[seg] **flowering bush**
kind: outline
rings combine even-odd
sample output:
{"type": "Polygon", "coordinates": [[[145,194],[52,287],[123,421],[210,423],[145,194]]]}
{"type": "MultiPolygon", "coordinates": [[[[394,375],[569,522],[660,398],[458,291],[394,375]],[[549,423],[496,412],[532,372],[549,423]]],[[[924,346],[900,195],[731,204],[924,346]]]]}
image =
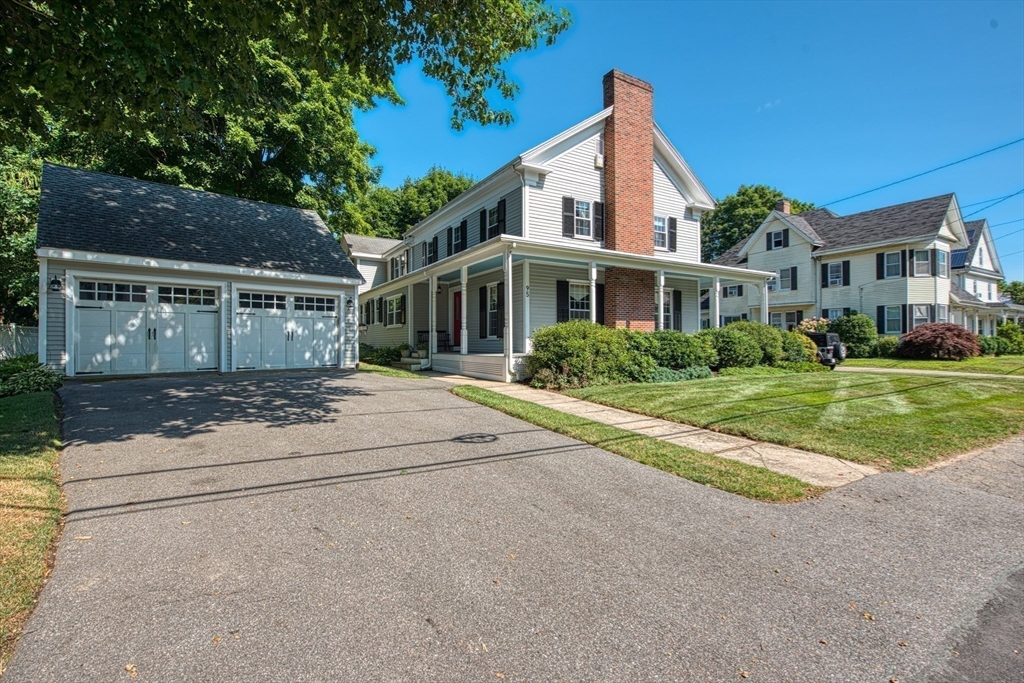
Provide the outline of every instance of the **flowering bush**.
{"type": "Polygon", "coordinates": [[[829,330],[830,322],[829,318],[809,318],[801,321],[797,326],[797,330],[803,332],[826,332],[829,330]]]}

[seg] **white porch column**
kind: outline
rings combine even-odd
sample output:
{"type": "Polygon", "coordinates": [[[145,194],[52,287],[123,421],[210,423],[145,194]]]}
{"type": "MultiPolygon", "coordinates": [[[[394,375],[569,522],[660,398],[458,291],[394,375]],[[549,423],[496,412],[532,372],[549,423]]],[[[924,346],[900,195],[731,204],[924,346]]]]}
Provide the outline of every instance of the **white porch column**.
{"type": "Polygon", "coordinates": [[[656,330],[664,330],[664,270],[657,270],[656,291],[657,309],[656,314],[656,330]]]}
{"type": "Polygon", "coordinates": [[[360,313],[359,286],[354,286],[352,290],[352,295],[353,309],[355,316],[355,323],[353,328],[355,333],[352,342],[354,351],[353,355],[357,364],[359,361],[359,353],[358,355],[359,341],[360,313]]]}
{"type": "Polygon", "coordinates": [[[415,351],[417,348],[417,342],[415,330],[415,322],[413,296],[414,288],[414,284],[410,283],[407,287],[407,295],[405,317],[405,323],[408,329],[408,342],[410,349],[415,351]]]}
{"type": "Polygon", "coordinates": [[[464,355],[468,354],[467,314],[467,305],[468,289],[467,285],[468,275],[468,268],[463,265],[460,272],[461,296],[461,316],[460,339],[460,354],[464,355]]]}
{"type": "Polygon", "coordinates": [[[438,286],[437,276],[432,276],[429,281],[430,292],[429,297],[430,306],[429,327],[429,350],[432,359],[437,352],[437,330],[436,332],[437,295],[436,291],[438,286]]]}
{"type": "Polygon", "coordinates": [[[590,292],[589,296],[590,306],[590,320],[593,324],[597,322],[597,284],[596,280],[597,276],[597,263],[591,260],[589,270],[589,278],[590,292]]]}
{"type": "Polygon", "coordinates": [[[973,317],[973,330],[972,330],[974,334],[979,334],[979,323],[977,310],[974,310],[973,317]]]}
{"type": "Polygon", "coordinates": [[[768,289],[767,282],[765,282],[760,285],[761,289],[761,313],[760,317],[762,323],[768,324],[770,320],[768,306],[769,306],[768,297],[768,289]]]}
{"type": "Polygon", "coordinates": [[[505,252],[503,265],[505,286],[504,291],[504,299],[505,318],[504,325],[504,345],[505,367],[509,377],[513,377],[513,352],[514,348],[513,329],[513,268],[512,251],[509,247],[505,252]]]}
{"type": "Polygon", "coordinates": [[[713,280],[713,287],[709,293],[710,297],[709,314],[709,323],[711,328],[718,328],[720,325],[720,295],[721,293],[720,278],[716,277],[713,280]]]}
{"type": "Polygon", "coordinates": [[[529,353],[532,351],[530,320],[530,262],[527,260],[523,260],[523,294],[524,309],[523,313],[524,345],[524,352],[529,353]]]}

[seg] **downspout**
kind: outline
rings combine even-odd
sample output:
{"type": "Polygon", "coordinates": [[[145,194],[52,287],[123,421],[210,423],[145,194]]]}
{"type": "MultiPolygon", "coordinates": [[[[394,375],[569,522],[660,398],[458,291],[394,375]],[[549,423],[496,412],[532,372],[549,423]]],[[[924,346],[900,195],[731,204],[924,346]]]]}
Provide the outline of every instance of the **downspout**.
{"type": "Polygon", "coordinates": [[[517,374],[514,368],[514,340],[513,299],[513,273],[512,252],[517,246],[514,241],[508,248],[503,256],[506,284],[504,288],[505,301],[504,306],[506,312],[507,328],[505,332],[505,339],[507,346],[505,358],[506,376],[514,378],[517,374]]]}

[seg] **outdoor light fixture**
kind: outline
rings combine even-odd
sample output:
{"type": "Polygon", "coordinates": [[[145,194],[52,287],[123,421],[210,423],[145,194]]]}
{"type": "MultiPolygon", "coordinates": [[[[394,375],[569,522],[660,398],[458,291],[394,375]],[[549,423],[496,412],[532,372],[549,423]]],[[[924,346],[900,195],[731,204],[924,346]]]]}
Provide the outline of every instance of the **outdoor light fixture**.
{"type": "Polygon", "coordinates": [[[345,305],[346,306],[346,310],[351,311],[354,309],[354,301],[352,298],[348,298],[345,305]]]}
{"type": "Polygon", "coordinates": [[[441,293],[442,295],[442,288],[440,284],[439,283],[436,290],[436,294],[440,295],[441,293]]]}
{"type": "Polygon", "coordinates": [[[49,290],[53,292],[61,292],[63,288],[63,284],[60,278],[55,275],[50,281],[49,286],[49,290]]]}

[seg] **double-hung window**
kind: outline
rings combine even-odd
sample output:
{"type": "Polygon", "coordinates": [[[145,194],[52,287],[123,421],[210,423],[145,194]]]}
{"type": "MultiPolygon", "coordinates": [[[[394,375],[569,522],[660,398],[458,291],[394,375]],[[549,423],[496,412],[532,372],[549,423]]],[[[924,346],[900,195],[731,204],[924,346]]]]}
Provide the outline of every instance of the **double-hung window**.
{"type": "Polygon", "coordinates": [[[783,312],[770,312],[770,324],[774,327],[779,329],[783,329],[783,312]]]}
{"type": "Polygon", "coordinates": [[[488,239],[495,237],[499,234],[498,217],[498,208],[495,207],[488,210],[488,226],[487,233],[488,239]]]}
{"type": "Polygon", "coordinates": [[[826,317],[831,321],[843,317],[843,308],[828,308],[830,309],[825,309],[826,317]]]}
{"type": "Polygon", "coordinates": [[[654,217],[654,246],[657,248],[667,248],[667,220],[663,217],[654,217]]]}
{"type": "Polygon", "coordinates": [[[995,300],[993,294],[993,285],[990,281],[987,286],[988,298],[989,301],[993,301],[995,300]]]}
{"type": "Polygon", "coordinates": [[[404,252],[402,255],[391,258],[391,279],[393,280],[403,276],[406,271],[406,258],[404,252]]]}
{"type": "Polygon", "coordinates": [[[497,338],[499,333],[499,305],[498,287],[497,283],[487,285],[487,329],[488,337],[497,338]]]}
{"type": "Polygon", "coordinates": [[[900,334],[902,330],[902,318],[901,305],[885,306],[885,314],[884,329],[886,334],[900,334]]]}
{"type": "Polygon", "coordinates": [[[575,200],[575,236],[590,237],[592,233],[592,203],[588,201],[575,200]]]}
{"type": "Polygon", "coordinates": [[[917,250],[914,254],[914,276],[930,276],[931,272],[931,261],[930,250],[917,250]]]}
{"type": "Polygon", "coordinates": [[[770,241],[772,250],[782,248],[784,247],[784,231],[775,231],[770,233],[770,241]]]}
{"type": "Polygon", "coordinates": [[[828,286],[830,287],[843,285],[843,266],[842,262],[834,262],[828,264],[828,286]]]}
{"type": "Polygon", "coordinates": [[[662,329],[668,330],[675,329],[673,325],[673,312],[672,308],[673,296],[671,289],[666,288],[663,291],[662,314],[663,318],[662,325],[662,329]]]}
{"type": "Polygon", "coordinates": [[[425,252],[426,256],[424,265],[429,265],[435,263],[437,259],[437,255],[435,251],[435,241],[433,239],[425,241],[425,252]]]}
{"type": "Polygon", "coordinates": [[[789,311],[787,312],[774,312],[770,313],[770,324],[775,327],[781,330],[791,330],[795,329],[798,323],[798,315],[796,311],[789,311]]]}
{"type": "Polygon", "coordinates": [[[585,284],[573,283],[569,283],[569,318],[590,320],[590,288],[589,283],[585,284]]]}
{"type": "Polygon", "coordinates": [[[786,268],[779,271],[778,278],[778,289],[782,291],[790,291],[792,288],[792,282],[791,278],[792,270],[791,268],[786,268]]]}
{"type": "Polygon", "coordinates": [[[939,277],[948,278],[949,274],[948,253],[942,250],[936,250],[936,256],[937,274],[939,277]]]}
{"type": "Polygon", "coordinates": [[[725,294],[725,298],[733,298],[739,296],[739,286],[735,285],[724,287],[725,294]]]}
{"type": "Polygon", "coordinates": [[[397,296],[391,297],[386,300],[386,325],[388,326],[401,325],[401,295],[397,296]]]}
{"type": "Polygon", "coordinates": [[[886,279],[893,278],[897,278],[901,277],[902,268],[901,267],[901,253],[897,251],[898,252],[888,252],[884,254],[884,276],[886,279]]]}
{"type": "Polygon", "coordinates": [[[925,324],[929,322],[929,305],[925,304],[923,305],[912,305],[913,313],[913,327],[925,324]]]}
{"type": "Polygon", "coordinates": [[[949,310],[947,305],[941,304],[936,305],[936,322],[944,323],[949,322],[949,310]]]}

